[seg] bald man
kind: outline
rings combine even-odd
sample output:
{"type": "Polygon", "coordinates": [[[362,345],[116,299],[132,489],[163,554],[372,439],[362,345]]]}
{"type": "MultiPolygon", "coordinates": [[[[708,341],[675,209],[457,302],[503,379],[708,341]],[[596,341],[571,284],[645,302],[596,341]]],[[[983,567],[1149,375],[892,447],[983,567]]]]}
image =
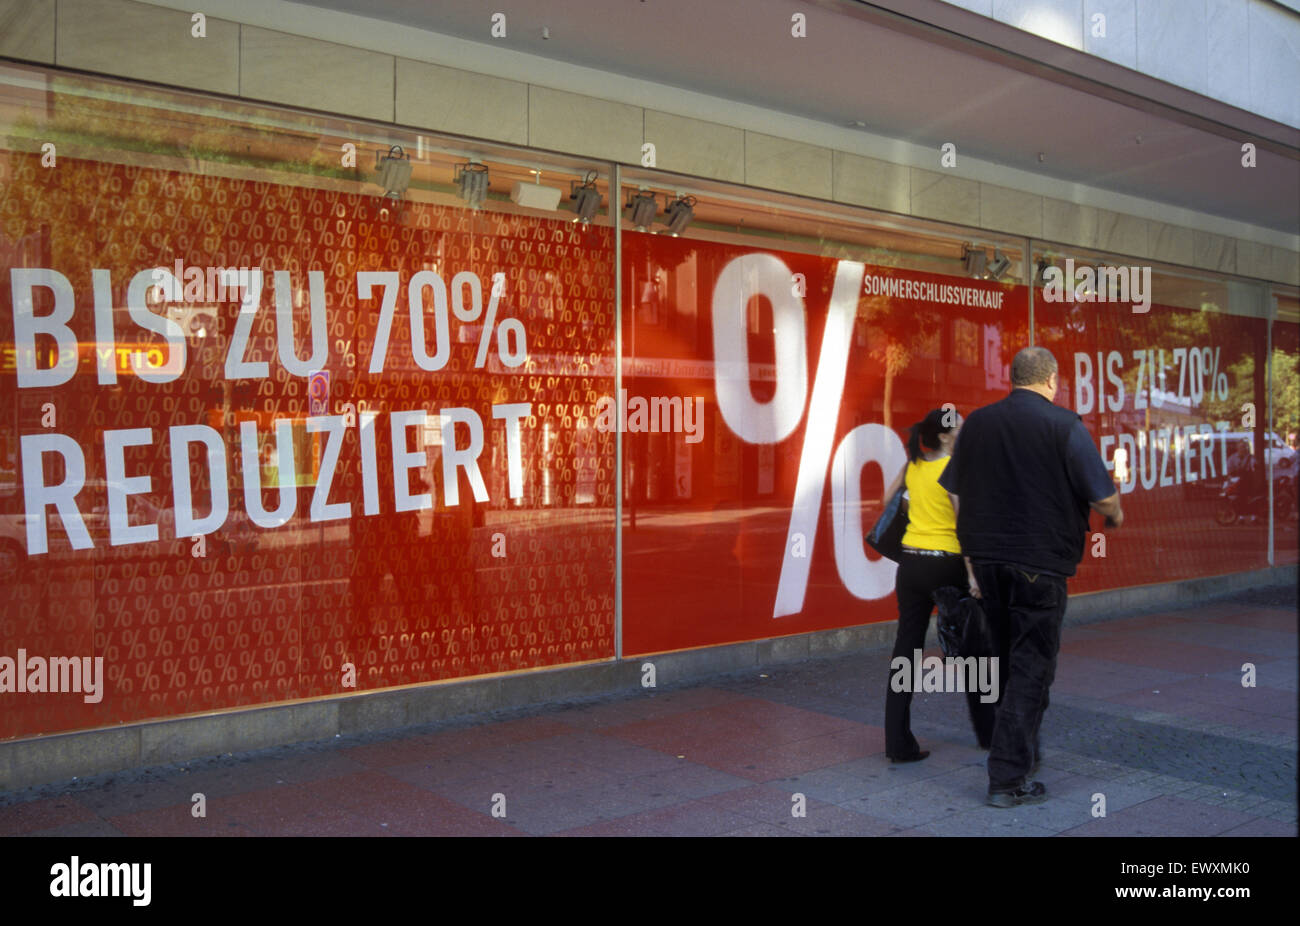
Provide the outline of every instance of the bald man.
{"type": "Polygon", "coordinates": [[[1012,392],[1001,400],[969,414],[940,483],[956,498],[958,539],[972,577],[972,594],[982,599],[998,647],[1002,685],[988,762],[990,806],[1007,808],[1047,800],[1045,785],[1032,779],[1039,763],[1039,729],[1054,676],[1067,597],[1066,583],[1083,557],[1090,508],[1104,515],[1106,526],[1118,528],[1123,522],[1119,493],[1079,415],[1052,402],[1059,386],[1057,361],[1045,347],[1028,347],[1016,354],[1011,367],[1012,392]]]}

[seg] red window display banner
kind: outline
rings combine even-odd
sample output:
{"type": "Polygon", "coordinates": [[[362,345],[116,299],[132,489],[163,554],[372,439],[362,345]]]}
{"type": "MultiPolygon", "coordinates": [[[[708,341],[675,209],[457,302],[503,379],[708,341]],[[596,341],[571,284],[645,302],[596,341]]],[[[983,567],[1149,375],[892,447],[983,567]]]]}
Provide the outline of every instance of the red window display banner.
{"type": "Polygon", "coordinates": [[[276,184],[60,158],[57,169],[42,168],[36,156],[8,152],[10,181],[0,196],[0,310],[12,340],[0,347],[0,561],[7,593],[0,609],[0,738],[612,657],[614,631],[614,436],[593,426],[596,402],[613,391],[613,243],[610,229],[276,184]]]}
{"type": "MultiPolygon", "coordinates": [[[[906,427],[947,402],[963,415],[1008,393],[1010,359],[1029,342],[1027,288],[780,252],[632,234],[625,238],[623,333],[628,352],[625,403],[624,638],[629,656],[895,619],[894,563],[877,558],[862,540],[879,513],[882,487],[904,463],[906,427]],[[670,402],[691,397],[694,413],[677,426],[670,402]]],[[[1268,516],[1263,461],[1294,462],[1294,453],[1266,429],[1265,321],[1168,307],[1049,302],[1040,291],[1035,306],[1035,342],[1052,350],[1060,366],[1059,404],[1079,412],[1121,490],[1127,520],[1120,531],[1104,532],[1097,514],[1071,591],[1076,593],[1242,571],[1267,566],[1268,516]]],[[[1279,550],[1294,549],[1294,516],[1276,534],[1279,550]]],[[[1275,475],[1276,490],[1286,499],[1287,481],[1275,475]]]]}
{"type": "Polygon", "coordinates": [[[950,403],[961,414],[1006,395],[1011,357],[1029,341],[1026,288],[799,254],[632,233],[624,236],[623,315],[625,386],[619,425],[625,431],[624,638],[627,655],[771,637],[897,618],[893,597],[895,565],[866,547],[863,536],[878,515],[884,484],[906,461],[902,434],[931,409],[950,403]]]}
{"type": "Polygon", "coordinates": [[[1088,591],[1224,574],[1267,567],[1268,531],[1266,460],[1283,460],[1283,445],[1267,429],[1266,320],[1155,304],[1135,313],[1129,303],[1045,301],[1040,293],[1034,309],[1037,342],[1053,351],[1061,368],[1057,401],[1081,414],[1120,488],[1126,523],[1120,531],[1091,534],[1072,591],[1088,591]]]}

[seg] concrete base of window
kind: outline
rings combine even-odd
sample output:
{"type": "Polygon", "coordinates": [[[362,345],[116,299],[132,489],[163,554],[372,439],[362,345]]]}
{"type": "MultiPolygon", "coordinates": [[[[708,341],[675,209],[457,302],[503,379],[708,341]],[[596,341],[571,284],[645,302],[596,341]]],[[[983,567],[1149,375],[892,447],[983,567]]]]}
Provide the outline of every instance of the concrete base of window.
{"type": "MultiPolygon", "coordinates": [[[[397,729],[575,697],[613,693],[641,688],[645,663],[653,663],[657,687],[680,684],[717,674],[885,647],[893,643],[896,623],[892,621],[745,643],[688,650],[623,660],[404,688],[64,734],[0,742],[0,792],[126,769],[168,764],[197,758],[332,738],[336,735],[397,729]]],[[[1183,605],[1252,588],[1297,583],[1297,566],[1291,565],[1229,575],[1072,596],[1067,611],[1067,624],[1086,623],[1146,610],[1183,605]]]]}

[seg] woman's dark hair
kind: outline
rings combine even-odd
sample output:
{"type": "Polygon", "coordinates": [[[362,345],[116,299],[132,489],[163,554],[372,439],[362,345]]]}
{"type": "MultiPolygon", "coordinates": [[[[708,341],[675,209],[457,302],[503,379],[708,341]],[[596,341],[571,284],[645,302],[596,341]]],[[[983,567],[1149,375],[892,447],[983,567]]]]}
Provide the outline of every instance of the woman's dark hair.
{"type": "Polygon", "coordinates": [[[910,462],[917,462],[923,455],[923,448],[936,449],[940,446],[939,436],[953,430],[958,416],[953,406],[946,408],[937,408],[930,411],[923,420],[913,425],[909,428],[908,453],[910,462]],[[948,425],[949,420],[954,424],[948,425]]]}

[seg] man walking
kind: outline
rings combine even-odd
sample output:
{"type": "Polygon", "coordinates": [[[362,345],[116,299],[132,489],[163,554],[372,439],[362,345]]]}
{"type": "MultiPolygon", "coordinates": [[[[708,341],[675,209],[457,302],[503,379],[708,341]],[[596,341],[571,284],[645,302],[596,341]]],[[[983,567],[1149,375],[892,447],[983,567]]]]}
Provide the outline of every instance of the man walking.
{"type": "Polygon", "coordinates": [[[1009,807],[1046,800],[1046,786],[1031,779],[1038,766],[1038,732],[1054,676],[1066,601],[1066,583],[1083,556],[1090,507],[1105,516],[1107,527],[1120,527],[1123,518],[1118,491],[1079,415],[1052,403],[1059,384],[1057,360],[1043,347],[1027,347],[1014,357],[1011,368],[1012,391],[1005,399],[976,410],[965,420],[949,464],[938,482],[957,499],[957,536],[973,577],[972,594],[982,598],[998,647],[1003,683],[988,761],[990,806],[1009,807]]]}

